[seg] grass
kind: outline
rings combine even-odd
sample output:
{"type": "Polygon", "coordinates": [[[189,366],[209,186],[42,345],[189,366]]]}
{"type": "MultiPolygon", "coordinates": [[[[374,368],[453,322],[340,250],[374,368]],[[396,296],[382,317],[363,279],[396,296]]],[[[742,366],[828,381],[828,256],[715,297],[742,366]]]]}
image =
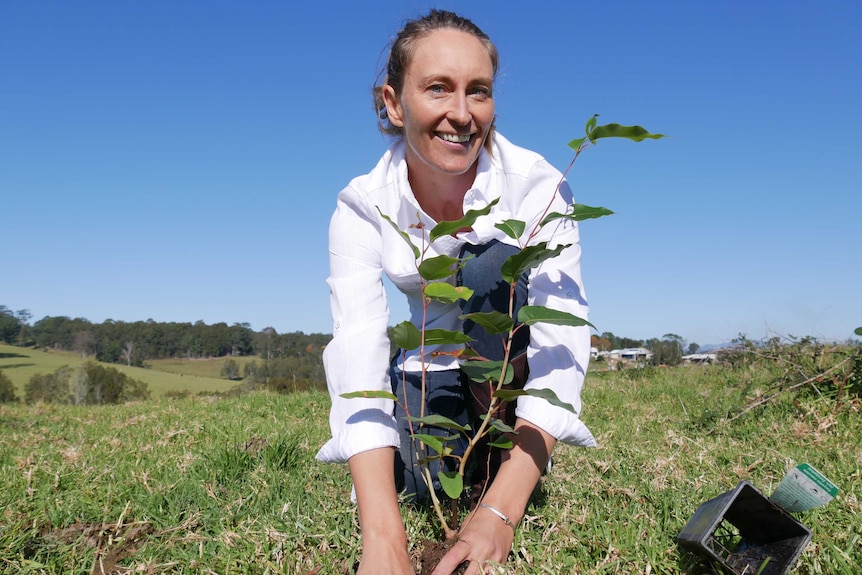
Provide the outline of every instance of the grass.
{"type": "MultiPolygon", "coordinates": [[[[356,511],[349,499],[350,481],[346,466],[317,463],[313,456],[327,437],[328,396],[317,391],[287,395],[260,393],[228,398],[189,398],[93,408],[45,405],[0,405],[0,573],[48,574],[139,573],[217,574],[304,574],[320,566],[320,575],[349,573],[361,553],[356,511]]],[[[796,463],[809,462],[843,489],[831,504],[796,515],[814,534],[792,572],[802,575],[851,575],[862,565],[862,459],[858,445],[862,430],[858,398],[837,408],[833,400],[811,396],[795,402],[789,394],[731,422],[725,417],[744,400],[740,374],[718,366],[624,371],[590,374],[584,394],[584,418],[601,444],[596,450],[560,446],[555,452],[555,465],[518,528],[507,573],[599,574],[714,573],[710,568],[676,547],[675,538],[699,504],[748,480],[768,495],[796,463]]],[[[424,509],[402,508],[412,546],[437,536],[434,519],[424,509]]]]}
{"type": "MultiPolygon", "coordinates": [[[[170,359],[150,360],[146,363],[154,370],[187,376],[191,375],[204,378],[221,379],[221,373],[224,363],[227,358],[209,358],[205,359],[170,359]]],[[[262,360],[256,356],[245,356],[232,358],[238,365],[241,374],[245,365],[255,361],[261,364],[262,360]]]]}
{"type": "MultiPolygon", "coordinates": [[[[236,386],[237,382],[224,379],[219,376],[225,358],[203,360],[157,360],[148,362],[149,368],[131,367],[119,364],[101,364],[118,370],[132,378],[146,382],[153,398],[159,398],[169,391],[187,391],[194,395],[200,392],[224,392],[236,386]]],[[[0,371],[7,375],[15,386],[17,395],[23,398],[25,385],[35,373],[51,373],[63,365],[74,367],[87,360],[74,352],[46,351],[0,344],[0,371]]],[[[249,361],[254,358],[237,358],[241,370],[244,362],[249,361]]]]}

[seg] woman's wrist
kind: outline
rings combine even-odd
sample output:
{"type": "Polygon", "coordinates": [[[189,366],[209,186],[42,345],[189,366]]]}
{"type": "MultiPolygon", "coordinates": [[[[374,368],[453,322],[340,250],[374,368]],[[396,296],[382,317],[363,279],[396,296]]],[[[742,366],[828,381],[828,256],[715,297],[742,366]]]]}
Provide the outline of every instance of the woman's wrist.
{"type": "Polygon", "coordinates": [[[516,524],[511,521],[510,517],[502,512],[497,508],[483,502],[479,502],[478,507],[485,509],[492,513],[498,517],[507,525],[514,529],[516,528],[516,524]]]}
{"type": "Polygon", "coordinates": [[[553,437],[533,424],[520,419],[515,426],[518,433],[513,437],[514,445],[508,452],[495,478],[481,502],[492,509],[485,509],[484,512],[497,514],[502,521],[504,516],[513,527],[520,523],[534,489],[540,478],[556,442],[553,437]]]}

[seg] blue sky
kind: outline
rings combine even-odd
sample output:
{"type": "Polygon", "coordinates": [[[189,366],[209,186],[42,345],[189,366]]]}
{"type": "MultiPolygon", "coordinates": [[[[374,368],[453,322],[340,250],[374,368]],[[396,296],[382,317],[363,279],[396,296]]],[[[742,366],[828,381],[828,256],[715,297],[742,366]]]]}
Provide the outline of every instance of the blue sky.
{"type": "MultiPolygon", "coordinates": [[[[648,142],[603,141],[580,157],[569,178],[578,202],[611,208],[617,215],[582,224],[583,271],[597,329],[640,340],[672,333],[699,344],[723,343],[742,333],[754,339],[776,335],[846,340],[862,322],[860,234],[862,152],[862,4],[857,0],[802,1],[404,2],[44,1],[0,0],[0,201],[3,265],[0,272],[0,306],[30,310],[34,319],[63,315],[91,320],[247,322],[256,330],[331,332],[327,286],[327,225],[338,191],[353,177],[370,170],[388,144],[377,132],[369,96],[389,40],[404,21],[437,6],[468,15],[494,39],[502,55],[496,95],[498,129],[512,141],[541,153],[562,170],[572,157],[565,143],[582,134],[585,121],[597,112],[602,123],[637,124],[672,137],[648,142]]],[[[393,324],[404,319],[405,305],[393,299],[393,324]]]]}

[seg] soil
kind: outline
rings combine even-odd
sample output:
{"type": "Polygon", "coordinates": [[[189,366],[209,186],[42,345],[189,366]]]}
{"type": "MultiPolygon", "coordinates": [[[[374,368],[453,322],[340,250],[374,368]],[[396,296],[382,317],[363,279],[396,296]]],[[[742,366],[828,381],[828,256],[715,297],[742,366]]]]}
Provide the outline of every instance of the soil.
{"type": "MultiPolygon", "coordinates": [[[[427,540],[423,541],[421,550],[417,553],[415,558],[418,565],[418,575],[430,575],[434,569],[439,563],[443,557],[457,540],[452,539],[441,542],[437,541],[427,540]]],[[[453,572],[453,575],[460,575],[464,573],[469,563],[465,561],[453,572]]]]}
{"type": "Polygon", "coordinates": [[[797,546],[784,544],[777,542],[747,549],[739,553],[731,553],[726,560],[727,565],[736,573],[750,575],[756,574],[768,557],[769,559],[759,575],[772,575],[784,573],[789,566],[789,561],[797,550],[797,546]]]}
{"type": "MultiPolygon", "coordinates": [[[[417,575],[430,575],[456,540],[439,541],[429,540],[423,540],[417,549],[413,553],[411,559],[417,575]]],[[[465,561],[453,572],[453,575],[463,575],[467,568],[469,563],[465,561]]],[[[357,571],[359,567],[358,563],[345,571],[344,575],[354,575],[357,571]]],[[[320,568],[310,571],[303,575],[315,575],[319,572],[320,568]]]]}

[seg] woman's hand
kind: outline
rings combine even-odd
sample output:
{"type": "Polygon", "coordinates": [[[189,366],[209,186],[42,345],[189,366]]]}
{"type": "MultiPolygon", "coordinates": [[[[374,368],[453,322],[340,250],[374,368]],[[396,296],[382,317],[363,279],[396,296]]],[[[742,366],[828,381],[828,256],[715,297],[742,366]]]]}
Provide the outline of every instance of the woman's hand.
{"type": "Polygon", "coordinates": [[[451,575],[456,568],[464,561],[470,562],[464,575],[478,575],[488,572],[480,570],[480,564],[483,568],[486,562],[505,563],[514,539],[514,529],[500,518],[489,510],[478,506],[475,511],[465,520],[464,526],[459,533],[458,541],[443,558],[431,575],[451,575]]]}
{"type": "Polygon", "coordinates": [[[384,536],[374,538],[373,540],[363,535],[363,551],[357,575],[415,575],[406,546],[400,544],[392,545],[392,539],[384,536]]]}
{"type": "Polygon", "coordinates": [[[514,445],[506,454],[498,472],[482,501],[510,519],[506,521],[493,511],[480,506],[468,517],[459,533],[459,540],[439,563],[431,575],[450,575],[465,559],[471,562],[464,575],[479,575],[487,562],[505,563],[515,537],[513,525],[517,525],[555,445],[556,440],[542,429],[524,420],[517,420],[515,427],[517,433],[509,436],[514,445]]]}
{"type": "Polygon", "coordinates": [[[356,493],[362,536],[363,553],[357,575],[415,575],[408,553],[406,533],[401,517],[394,480],[394,449],[386,447],[374,449],[354,455],[348,461],[356,493]]]}

